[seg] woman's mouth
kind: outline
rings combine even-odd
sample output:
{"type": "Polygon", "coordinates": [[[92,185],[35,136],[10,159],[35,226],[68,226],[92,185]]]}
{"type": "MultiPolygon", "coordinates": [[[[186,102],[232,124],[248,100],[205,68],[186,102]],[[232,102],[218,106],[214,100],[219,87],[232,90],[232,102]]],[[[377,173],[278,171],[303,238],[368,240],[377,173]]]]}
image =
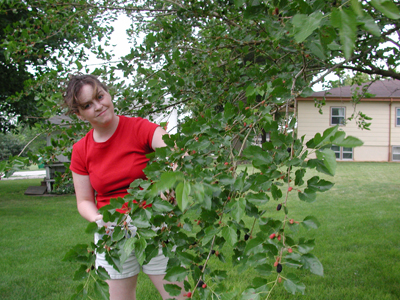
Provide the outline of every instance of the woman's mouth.
{"type": "Polygon", "coordinates": [[[107,110],[106,108],[105,110],[101,112],[101,113],[97,115],[97,117],[102,116],[107,110]]]}

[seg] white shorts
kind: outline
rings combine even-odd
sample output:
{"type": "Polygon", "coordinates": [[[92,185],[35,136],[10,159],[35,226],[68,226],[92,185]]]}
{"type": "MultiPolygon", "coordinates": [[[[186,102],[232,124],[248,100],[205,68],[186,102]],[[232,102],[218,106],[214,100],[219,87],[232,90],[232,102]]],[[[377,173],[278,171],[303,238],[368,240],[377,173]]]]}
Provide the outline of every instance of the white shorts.
{"type": "MultiPolygon", "coordinates": [[[[95,265],[97,269],[100,266],[105,268],[111,279],[123,279],[127,278],[132,277],[138,274],[142,269],[145,274],[150,275],[165,275],[168,261],[168,258],[163,255],[161,245],[157,256],[151,259],[149,263],[141,266],[137,260],[135,255],[135,251],[133,250],[129,257],[124,263],[121,268],[121,272],[119,272],[111,265],[106,261],[105,257],[105,253],[96,253],[95,265]]],[[[102,235],[96,233],[94,238],[95,244],[100,240],[102,235]]]]}

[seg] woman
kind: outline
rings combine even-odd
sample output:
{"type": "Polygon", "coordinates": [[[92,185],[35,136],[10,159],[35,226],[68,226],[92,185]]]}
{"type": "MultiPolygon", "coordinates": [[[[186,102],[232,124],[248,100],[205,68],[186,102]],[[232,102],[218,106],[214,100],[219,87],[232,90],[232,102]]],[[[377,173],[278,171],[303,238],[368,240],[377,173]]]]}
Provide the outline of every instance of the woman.
{"type": "MultiPolygon", "coordinates": [[[[146,179],[143,171],[148,161],[145,155],[153,151],[157,148],[166,146],[161,137],[167,132],[157,125],[141,118],[130,118],[116,115],[111,97],[106,86],[95,77],[91,75],[78,75],[71,78],[64,96],[64,101],[68,108],[70,113],[74,113],[82,120],[88,121],[93,127],[85,136],[73,146],[70,168],[72,172],[77,202],[77,207],[80,214],[90,222],[101,222],[102,218],[97,209],[109,204],[111,198],[124,197],[131,182],[138,178],[146,179]]],[[[101,255],[96,255],[96,266],[103,266],[109,274],[111,279],[107,280],[111,300],[130,300],[135,299],[137,279],[141,267],[132,252],[130,257],[125,263],[120,273],[111,267],[101,255]]],[[[171,298],[162,285],[168,282],[163,281],[168,260],[160,251],[158,256],[152,259],[147,265],[143,266],[143,270],[149,277],[164,299],[171,298]]],[[[184,299],[182,294],[176,299],[184,299]]]]}

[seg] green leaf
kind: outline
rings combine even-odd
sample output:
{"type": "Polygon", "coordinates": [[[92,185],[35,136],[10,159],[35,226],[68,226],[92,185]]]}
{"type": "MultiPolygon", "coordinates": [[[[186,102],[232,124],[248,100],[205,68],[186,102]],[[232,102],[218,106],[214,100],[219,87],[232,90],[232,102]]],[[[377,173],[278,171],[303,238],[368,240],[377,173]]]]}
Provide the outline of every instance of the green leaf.
{"type": "Polygon", "coordinates": [[[324,150],[316,151],[316,155],[319,160],[321,160],[326,168],[330,175],[335,175],[336,168],[337,164],[336,161],[336,157],[334,151],[330,149],[322,149],[324,150]]]}
{"type": "Polygon", "coordinates": [[[224,111],[224,117],[227,121],[228,120],[232,118],[236,115],[236,110],[234,106],[229,102],[225,104],[224,111]]]}
{"type": "Polygon", "coordinates": [[[318,41],[312,41],[308,44],[308,48],[310,49],[312,53],[322,60],[324,60],[326,59],[326,55],[325,54],[324,49],[320,41],[316,40],[318,41]]]}
{"type": "Polygon", "coordinates": [[[147,86],[148,87],[150,88],[155,86],[159,83],[158,79],[152,79],[148,81],[147,86]]]}
{"type": "Polygon", "coordinates": [[[191,190],[190,183],[186,181],[182,181],[184,182],[180,182],[176,188],[175,193],[176,191],[176,199],[178,206],[181,210],[182,211],[184,211],[188,205],[190,201],[189,196],[191,190]]]}
{"type": "Polygon", "coordinates": [[[302,255],[301,260],[303,264],[303,268],[308,269],[314,274],[321,276],[324,276],[323,267],[321,263],[313,254],[309,253],[306,254],[302,255]]]}
{"type": "Polygon", "coordinates": [[[184,179],[184,175],[180,172],[170,171],[169,172],[165,172],[161,174],[160,179],[160,181],[156,183],[157,187],[157,191],[165,191],[165,190],[173,188],[173,187],[178,179],[179,180],[184,179]]]}
{"type": "Polygon", "coordinates": [[[311,178],[307,181],[308,188],[311,192],[311,190],[323,192],[328,190],[333,187],[334,184],[331,182],[327,181],[323,179],[320,180],[318,176],[315,176],[311,178]]]}
{"type": "Polygon", "coordinates": [[[234,3],[236,8],[241,8],[239,7],[243,6],[243,4],[247,1],[245,0],[234,0],[234,3]]]}
{"type": "Polygon", "coordinates": [[[265,264],[261,264],[257,266],[256,266],[255,270],[258,275],[265,276],[269,276],[272,272],[272,266],[269,264],[263,263],[265,264]]]}
{"type": "Polygon", "coordinates": [[[371,0],[371,4],[378,10],[384,14],[388,18],[396,20],[400,18],[400,15],[399,10],[395,3],[393,1],[387,0],[371,0]]]}
{"type": "Polygon", "coordinates": [[[246,200],[251,203],[258,206],[266,204],[269,200],[269,196],[263,192],[258,192],[260,193],[247,193],[245,197],[246,200]]]}
{"type": "Polygon", "coordinates": [[[83,284],[80,284],[76,289],[77,292],[71,296],[71,300],[80,300],[87,299],[87,290],[83,284]]]}
{"type": "Polygon", "coordinates": [[[238,293],[237,291],[227,291],[225,292],[224,292],[219,295],[219,299],[224,300],[231,300],[235,298],[236,298],[236,297],[238,293]]]}
{"type": "Polygon", "coordinates": [[[174,206],[168,202],[168,201],[157,198],[152,204],[152,208],[156,211],[161,212],[168,212],[173,210],[174,208],[174,206]]]}
{"type": "Polygon", "coordinates": [[[113,233],[112,234],[112,240],[114,241],[118,241],[122,239],[123,238],[125,234],[124,229],[123,230],[120,226],[116,226],[114,229],[113,233]]]}
{"type": "Polygon", "coordinates": [[[205,191],[204,186],[202,183],[196,182],[190,187],[192,187],[191,192],[192,192],[191,194],[195,201],[200,203],[204,203],[206,205],[207,209],[211,209],[211,201],[205,201],[205,191]]]}
{"type": "Polygon", "coordinates": [[[146,240],[142,237],[138,239],[134,242],[135,255],[139,263],[140,264],[142,265],[145,260],[146,256],[145,249],[147,245],[147,244],[146,240]]]}
{"type": "Polygon", "coordinates": [[[146,239],[150,239],[156,236],[157,234],[154,230],[150,229],[139,229],[138,231],[138,235],[146,239]]]}
{"type": "Polygon", "coordinates": [[[132,216],[132,221],[131,221],[133,225],[134,225],[138,228],[146,228],[150,227],[150,223],[146,218],[144,214],[139,214],[141,215],[137,215],[133,217],[132,216]]]}
{"type": "Polygon", "coordinates": [[[93,234],[98,231],[98,226],[96,222],[92,222],[90,223],[89,223],[85,231],[85,232],[89,234],[93,234]]]}
{"type": "Polygon", "coordinates": [[[212,226],[208,226],[204,231],[204,235],[202,241],[203,245],[205,245],[212,240],[215,235],[222,229],[220,228],[215,228],[212,226]]]}
{"type": "Polygon", "coordinates": [[[110,277],[108,273],[104,267],[100,266],[96,269],[96,272],[100,278],[104,280],[109,279],[110,279],[110,277]]]}
{"type": "Polygon", "coordinates": [[[308,189],[305,189],[304,192],[298,192],[298,196],[301,201],[309,202],[310,203],[315,201],[316,199],[316,192],[312,190],[308,189]]]}
{"type": "Polygon", "coordinates": [[[264,249],[263,244],[264,240],[260,237],[257,237],[248,241],[246,246],[244,252],[246,255],[253,255],[259,253],[264,252],[264,249]]]}
{"type": "Polygon", "coordinates": [[[360,1],[358,0],[350,0],[351,6],[354,12],[359,16],[361,16],[363,13],[362,7],[360,1]]]}
{"type": "Polygon", "coordinates": [[[298,277],[295,275],[291,273],[290,273],[286,275],[286,278],[284,282],[284,286],[286,290],[290,293],[294,294],[297,292],[301,292],[303,295],[305,290],[305,285],[299,281],[298,277]]]}
{"type": "Polygon", "coordinates": [[[359,139],[355,137],[351,136],[347,136],[345,139],[340,142],[335,142],[334,144],[338,146],[344,147],[348,147],[350,148],[362,146],[364,143],[359,139]]]}
{"type": "Polygon", "coordinates": [[[188,274],[188,270],[181,266],[174,266],[168,270],[164,278],[166,280],[172,282],[182,282],[186,278],[188,274]]]}
{"type": "Polygon", "coordinates": [[[297,248],[300,253],[305,254],[306,254],[313,250],[315,245],[314,239],[309,240],[305,241],[304,242],[304,238],[301,238],[298,243],[298,248],[297,248]]]}
{"type": "Polygon", "coordinates": [[[132,238],[127,239],[123,246],[122,251],[120,251],[120,259],[122,265],[128,258],[132,252],[135,248],[135,242],[137,239],[136,237],[132,237],[132,238]]]}
{"type": "Polygon", "coordinates": [[[297,171],[296,169],[295,176],[295,185],[299,186],[303,184],[304,182],[303,178],[306,173],[306,170],[304,169],[298,169],[297,171]]]}
{"type": "Polygon", "coordinates": [[[79,281],[82,280],[86,279],[89,275],[90,274],[86,271],[88,267],[87,265],[81,265],[79,269],[74,273],[73,280],[79,281]]]}
{"type": "Polygon", "coordinates": [[[246,89],[246,97],[249,97],[255,94],[255,88],[253,84],[250,84],[246,89]]]}
{"type": "Polygon", "coordinates": [[[237,242],[237,235],[236,230],[228,226],[224,226],[222,230],[222,234],[224,238],[227,242],[229,245],[234,246],[237,242]]]}
{"type": "Polygon", "coordinates": [[[294,26],[294,36],[295,40],[297,43],[301,43],[316,30],[319,26],[324,15],[320,12],[318,11],[308,15],[301,14],[297,14],[292,18],[292,22],[294,26]]]}
{"type": "Polygon", "coordinates": [[[253,288],[247,288],[242,294],[240,299],[243,300],[257,300],[261,299],[260,296],[260,294],[256,292],[257,291],[253,288]]]}
{"type": "Polygon", "coordinates": [[[281,198],[283,194],[282,193],[282,192],[279,187],[275,184],[272,184],[271,189],[271,193],[275,201],[276,200],[277,200],[281,198]]]}
{"type": "MultiPolygon", "coordinates": [[[[357,17],[358,22],[362,23],[361,24],[361,27],[370,33],[374,35],[379,37],[381,35],[381,31],[380,28],[373,18],[368,13],[364,12],[365,13],[357,17]]],[[[355,1],[357,0],[352,0],[355,1]]]]}
{"type": "Polygon", "coordinates": [[[230,213],[232,217],[236,222],[240,222],[244,214],[246,205],[246,201],[244,198],[240,198],[236,200],[231,200],[231,202],[229,202],[231,210],[230,213]]]}
{"type": "Polygon", "coordinates": [[[312,228],[317,229],[320,225],[319,221],[314,217],[312,216],[308,216],[303,220],[302,224],[305,228],[309,229],[312,228]]]}
{"type": "Polygon", "coordinates": [[[95,299],[101,299],[108,300],[109,298],[109,288],[108,284],[104,281],[100,280],[96,280],[94,283],[94,289],[95,299]]]}
{"type": "Polygon", "coordinates": [[[165,291],[167,291],[168,292],[170,296],[176,296],[180,295],[182,288],[179,286],[175,284],[164,284],[165,291]]]}
{"type": "Polygon", "coordinates": [[[262,166],[265,165],[269,165],[272,161],[273,159],[271,154],[260,147],[252,145],[247,147],[246,148],[243,152],[243,155],[252,161],[253,166],[257,168],[262,166]]]}
{"type": "Polygon", "coordinates": [[[332,11],[331,22],[333,26],[339,29],[340,38],[343,52],[346,59],[348,59],[352,56],[355,45],[357,26],[356,16],[352,10],[346,9],[341,9],[343,8],[338,9],[334,8],[332,11]]]}

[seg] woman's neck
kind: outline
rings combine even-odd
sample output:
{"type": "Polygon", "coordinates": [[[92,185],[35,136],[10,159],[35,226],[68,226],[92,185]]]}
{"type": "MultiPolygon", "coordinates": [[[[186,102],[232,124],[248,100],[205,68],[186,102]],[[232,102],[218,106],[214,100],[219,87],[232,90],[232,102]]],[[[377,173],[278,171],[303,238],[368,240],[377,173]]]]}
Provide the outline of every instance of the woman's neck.
{"type": "Polygon", "coordinates": [[[93,136],[94,141],[98,143],[106,142],[115,132],[118,127],[119,122],[119,118],[116,114],[114,116],[111,121],[111,122],[104,126],[98,126],[94,127],[93,136]]]}

